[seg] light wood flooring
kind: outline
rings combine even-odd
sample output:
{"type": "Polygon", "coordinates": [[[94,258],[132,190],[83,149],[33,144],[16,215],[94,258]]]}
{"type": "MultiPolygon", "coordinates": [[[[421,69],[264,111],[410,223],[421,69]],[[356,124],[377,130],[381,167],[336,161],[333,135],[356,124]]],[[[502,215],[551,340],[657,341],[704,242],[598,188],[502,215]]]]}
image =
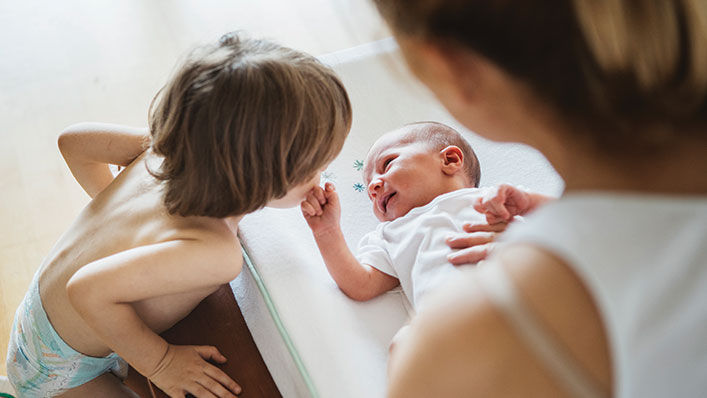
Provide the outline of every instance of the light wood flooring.
{"type": "Polygon", "coordinates": [[[42,258],[87,202],[88,197],[71,176],[56,147],[56,135],[64,126],[81,121],[98,121],[145,126],[149,101],[163,84],[179,58],[196,44],[217,39],[223,33],[234,30],[245,30],[252,36],[273,39],[285,45],[318,55],[386,37],[389,33],[368,0],[101,0],[23,1],[0,0],[0,359],[0,374],[6,374],[4,361],[13,314],[42,258]]]}

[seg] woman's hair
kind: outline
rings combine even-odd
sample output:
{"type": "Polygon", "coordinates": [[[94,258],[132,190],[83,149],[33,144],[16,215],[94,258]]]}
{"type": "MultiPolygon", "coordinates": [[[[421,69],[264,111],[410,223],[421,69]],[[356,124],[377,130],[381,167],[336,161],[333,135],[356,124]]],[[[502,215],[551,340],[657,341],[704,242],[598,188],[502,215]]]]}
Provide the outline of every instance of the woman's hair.
{"type": "Polygon", "coordinates": [[[463,174],[467,181],[469,187],[478,187],[480,179],[481,170],[479,161],[475,153],[469,143],[458,131],[447,125],[442,123],[429,121],[421,121],[404,125],[407,131],[401,142],[420,142],[427,143],[432,146],[435,150],[441,150],[449,146],[457,146],[462,152],[464,165],[463,174]]]}
{"type": "Polygon", "coordinates": [[[707,123],[707,3],[703,0],[558,0],[536,1],[484,0],[374,0],[380,12],[396,32],[463,47],[480,54],[526,84],[538,98],[552,106],[570,125],[579,126],[578,132],[591,132],[589,139],[604,150],[635,151],[652,149],[668,143],[677,136],[700,138],[707,123]]]}
{"type": "Polygon", "coordinates": [[[243,214],[259,209],[272,199],[283,197],[290,188],[309,180],[340,152],[351,125],[351,105],[344,87],[334,72],[311,56],[267,41],[250,39],[232,33],[223,36],[217,44],[196,49],[155,97],[150,107],[149,124],[152,137],[152,150],[164,158],[160,168],[149,172],[165,183],[164,203],[170,214],[221,217],[243,214]]]}

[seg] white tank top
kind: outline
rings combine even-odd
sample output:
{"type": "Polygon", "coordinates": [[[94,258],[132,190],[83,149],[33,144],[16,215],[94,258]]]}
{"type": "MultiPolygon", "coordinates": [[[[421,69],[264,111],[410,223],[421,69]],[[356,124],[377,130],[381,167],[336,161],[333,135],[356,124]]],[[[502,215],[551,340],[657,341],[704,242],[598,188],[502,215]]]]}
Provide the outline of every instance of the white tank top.
{"type": "MultiPolygon", "coordinates": [[[[614,376],[613,395],[619,397],[707,397],[707,197],[683,197],[590,193],[572,193],[536,211],[523,222],[514,224],[505,234],[504,241],[530,243],[548,250],[564,260],[578,274],[595,300],[607,332],[614,376]]],[[[591,385],[583,386],[581,370],[572,369],[572,360],[552,352],[556,345],[548,335],[543,335],[541,327],[522,327],[534,323],[525,310],[513,292],[514,287],[498,272],[492,271],[495,275],[486,275],[496,302],[510,318],[514,318],[516,327],[527,329],[526,338],[557,376],[574,385],[576,395],[593,396],[591,385]]]]}

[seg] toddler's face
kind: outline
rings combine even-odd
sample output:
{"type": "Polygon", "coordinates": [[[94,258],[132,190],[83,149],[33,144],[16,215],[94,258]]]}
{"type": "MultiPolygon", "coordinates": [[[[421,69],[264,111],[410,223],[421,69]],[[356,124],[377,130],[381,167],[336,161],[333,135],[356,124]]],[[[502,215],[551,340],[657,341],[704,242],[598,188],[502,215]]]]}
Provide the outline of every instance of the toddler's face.
{"type": "Polygon", "coordinates": [[[394,133],[389,133],[381,138],[370,150],[364,171],[364,179],[368,187],[368,194],[373,206],[373,212],[380,221],[391,221],[408,213],[411,209],[425,205],[445,190],[441,183],[443,175],[441,168],[442,159],[439,152],[423,142],[401,143],[400,136],[394,133]]]}
{"type": "Polygon", "coordinates": [[[308,192],[320,183],[320,178],[321,171],[316,173],[311,179],[290,189],[284,197],[272,200],[265,206],[273,208],[288,208],[298,206],[305,199],[308,192]]]}

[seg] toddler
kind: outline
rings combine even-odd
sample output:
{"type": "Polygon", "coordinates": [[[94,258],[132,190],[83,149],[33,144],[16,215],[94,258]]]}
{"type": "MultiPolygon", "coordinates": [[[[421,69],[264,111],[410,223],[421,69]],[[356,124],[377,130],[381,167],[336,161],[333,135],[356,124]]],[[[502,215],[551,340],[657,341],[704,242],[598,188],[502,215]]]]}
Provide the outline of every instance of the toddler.
{"type": "Polygon", "coordinates": [[[342,291],[352,299],[364,301],[375,297],[399,285],[415,309],[418,307],[425,293],[458,270],[450,261],[449,236],[462,232],[462,220],[476,224],[509,222],[513,216],[525,214],[551,198],[505,185],[490,189],[479,189],[480,168],[478,160],[466,140],[452,128],[440,123],[424,122],[407,125],[384,135],[369,150],[364,170],[364,177],[375,215],[382,223],[362,239],[355,257],[348,248],[339,225],[340,211],[338,198],[333,185],[329,183],[323,188],[315,187],[300,207],[312,231],[328,270],[342,291]]]}
{"type": "Polygon", "coordinates": [[[121,381],[127,363],[171,396],[235,396],[241,389],[232,379],[208,361],[223,362],[227,360],[215,347],[170,345],[158,335],[188,314],[202,299],[238,275],[242,265],[241,249],[236,235],[239,219],[262,206],[289,207],[298,205],[319,181],[319,173],[339,152],[351,125],[351,107],[346,93],[335,73],[312,57],[272,43],[228,34],[215,44],[200,48],[181,66],[151,104],[148,130],[114,125],[86,123],[68,127],[59,137],[59,147],[73,175],[93,199],[45,257],[15,315],[7,360],[8,378],[21,397],[78,396],[96,397],[135,396],[121,381]],[[126,167],[114,178],[108,165],[126,167]]]}

